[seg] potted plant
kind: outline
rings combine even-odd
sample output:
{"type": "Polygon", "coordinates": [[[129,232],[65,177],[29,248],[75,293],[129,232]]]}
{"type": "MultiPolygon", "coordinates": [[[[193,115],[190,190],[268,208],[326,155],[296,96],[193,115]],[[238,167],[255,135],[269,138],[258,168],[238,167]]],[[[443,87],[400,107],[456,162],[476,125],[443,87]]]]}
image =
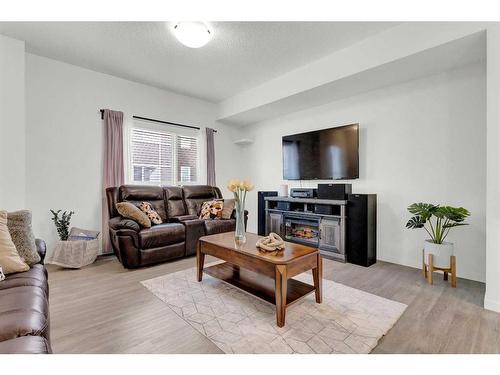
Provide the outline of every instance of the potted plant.
{"type": "Polygon", "coordinates": [[[469,225],[463,221],[470,215],[468,210],[462,207],[441,206],[428,203],[414,203],[408,207],[408,211],[413,215],[405,226],[410,229],[424,228],[431,238],[424,241],[424,262],[428,265],[428,255],[433,253],[433,262],[435,267],[446,268],[450,268],[450,258],[454,253],[454,247],[453,243],[444,241],[452,228],[459,226],[469,225]]]}
{"type": "Polygon", "coordinates": [[[65,211],[61,214],[61,217],[59,217],[61,210],[55,211],[51,209],[50,211],[53,215],[52,220],[56,227],[57,232],[61,241],[67,241],[69,234],[69,227],[72,215],[74,214],[74,210],[69,212],[65,211]]]}

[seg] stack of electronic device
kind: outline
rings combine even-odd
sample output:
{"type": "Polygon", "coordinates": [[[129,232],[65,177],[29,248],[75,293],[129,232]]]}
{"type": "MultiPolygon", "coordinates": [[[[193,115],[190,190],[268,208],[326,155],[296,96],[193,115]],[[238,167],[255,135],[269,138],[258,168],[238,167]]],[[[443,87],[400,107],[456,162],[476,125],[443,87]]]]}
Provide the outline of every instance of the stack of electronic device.
{"type": "MultiPolygon", "coordinates": [[[[347,184],[340,183],[338,184],[318,184],[317,195],[317,199],[332,200],[348,200],[348,194],[351,194],[352,190],[352,184],[347,184]]],[[[314,211],[316,214],[327,215],[333,215],[333,206],[324,204],[315,204],[314,211]]]]}
{"type": "Polygon", "coordinates": [[[293,198],[315,198],[317,195],[317,189],[313,188],[292,188],[290,192],[290,196],[293,198]]]}

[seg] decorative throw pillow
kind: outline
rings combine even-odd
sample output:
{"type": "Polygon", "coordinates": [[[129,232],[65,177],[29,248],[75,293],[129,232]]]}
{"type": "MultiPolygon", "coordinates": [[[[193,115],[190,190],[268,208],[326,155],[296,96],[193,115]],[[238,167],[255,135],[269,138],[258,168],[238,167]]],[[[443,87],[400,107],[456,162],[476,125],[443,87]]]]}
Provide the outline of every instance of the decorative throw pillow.
{"type": "Polygon", "coordinates": [[[4,274],[9,274],[11,273],[29,271],[29,265],[24,262],[18,253],[13,242],[7,227],[7,211],[2,210],[0,213],[0,265],[2,268],[4,274]]]}
{"type": "Polygon", "coordinates": [[[157,225],[162,223],[162,220],[159,214],[155,211],[150,203],[146,202],[143,202],[139,205],[139,209],[147,215],[151,222],[153,224],[157,225]]]}
{"type": "Polygon", "coordinates": [[[221,217],[223,218],[221,219],[231,219],[232,213],[235,207],[235,199],[224,199],[223,204],[223,208],[221,217]]]}
{"type": "Polygon", "coordinates": [[[131,219],[135,221],[142,226],[147,228],[151,228],[151,222],[147,215],[144,213],[137,207],[133,204],[128,202],[121,202],[116,204],[116,208],[119,214],[124,217],[131,219]]]}
{"type": "Polygon", "coordinates": [[[35,241],[35,237],[32,230],[32,215],[30,210],[22,210],[21,211],[11,212],[7,214],[7,226],[13,242],[18,253],[24,261],[26,263],[31,266],[40,262],[41,258],[37,251],[35,241]]]}
{"type": "Polygon", "coordinates": [[[222,216],[223,205],[223,201],[221,200],[212,200],[203,203],[200,214],[200,219],[220,219],[222,216]]]}

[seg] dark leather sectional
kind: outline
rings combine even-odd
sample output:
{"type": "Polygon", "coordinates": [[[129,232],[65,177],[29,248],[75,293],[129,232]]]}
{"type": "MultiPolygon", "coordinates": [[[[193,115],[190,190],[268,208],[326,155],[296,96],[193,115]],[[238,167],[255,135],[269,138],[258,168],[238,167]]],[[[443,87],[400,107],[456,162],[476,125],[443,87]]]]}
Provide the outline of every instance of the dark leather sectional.
{"type": "Polygon", "coordinates": [[[0,353],[5,354],[23,353],[28,354],[40,354],[51,353],[49,330],[49,305],[48,301],[49,295],[47,272],[42,263],[45,256],[46,248],[44,241],[36,239],[37,249],[41,257],[41,262],[32,266],[29,271],[7,275],[6,279],[0,282],[0,353]]]}
{"type": "MultiPolygon", "coordinates": [[[[187,186],[182,187],[174,186],[164,186],[124,185],[119,187],[114,187],[106,189],[109,215],[109,226],[111,242],[115,253],[122,264],[126,268],[134,268],[163,262],[195,254],[198,240],[201,236],[231,231],[235,230],[234,210],[231,220],[199,220],[198,216],[203,202],[215,199],[222,199],[220,188],[205,185],[187,186]],[[118,213],[115,206],[117,202],[130,202],[137,205],[144,201],[149,202],[162,218],[163,223],[149,228],[142,228],[135,221],[121,217],[118,213]]],[[[247,212],[245,218],[245,224],[247,219],[247,212]]]]}

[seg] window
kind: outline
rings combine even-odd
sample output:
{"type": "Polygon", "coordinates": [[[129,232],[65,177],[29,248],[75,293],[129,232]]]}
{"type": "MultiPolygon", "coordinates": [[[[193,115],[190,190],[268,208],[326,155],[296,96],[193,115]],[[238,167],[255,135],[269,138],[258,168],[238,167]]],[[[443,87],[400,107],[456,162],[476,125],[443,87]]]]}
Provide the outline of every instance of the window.
{"type": "Polygon", "coordinates": [[[197,141],[195,138],[183,136],[178,136],[177,160],[179,181],[183,183],[192,183],[197,181],[197,166],[198,154],[197,141]]]}
{"type": "Polygon", "coordinates": [[[133,128],[131,131],[130,158],[130,178],[132,183],[162,185],[188,184],[197,182],[198,162],[198,143],[197,138],[190,136],[176,134],[170,131],[153,130],[138,128],[133,128]]]}
{"type": "Polygon", "coordinates": [[[180,177],[181,175],[180,181],[183,182],[190,182],[191,180],[191,167],[181,166],[180,167],[180,177]]]}

